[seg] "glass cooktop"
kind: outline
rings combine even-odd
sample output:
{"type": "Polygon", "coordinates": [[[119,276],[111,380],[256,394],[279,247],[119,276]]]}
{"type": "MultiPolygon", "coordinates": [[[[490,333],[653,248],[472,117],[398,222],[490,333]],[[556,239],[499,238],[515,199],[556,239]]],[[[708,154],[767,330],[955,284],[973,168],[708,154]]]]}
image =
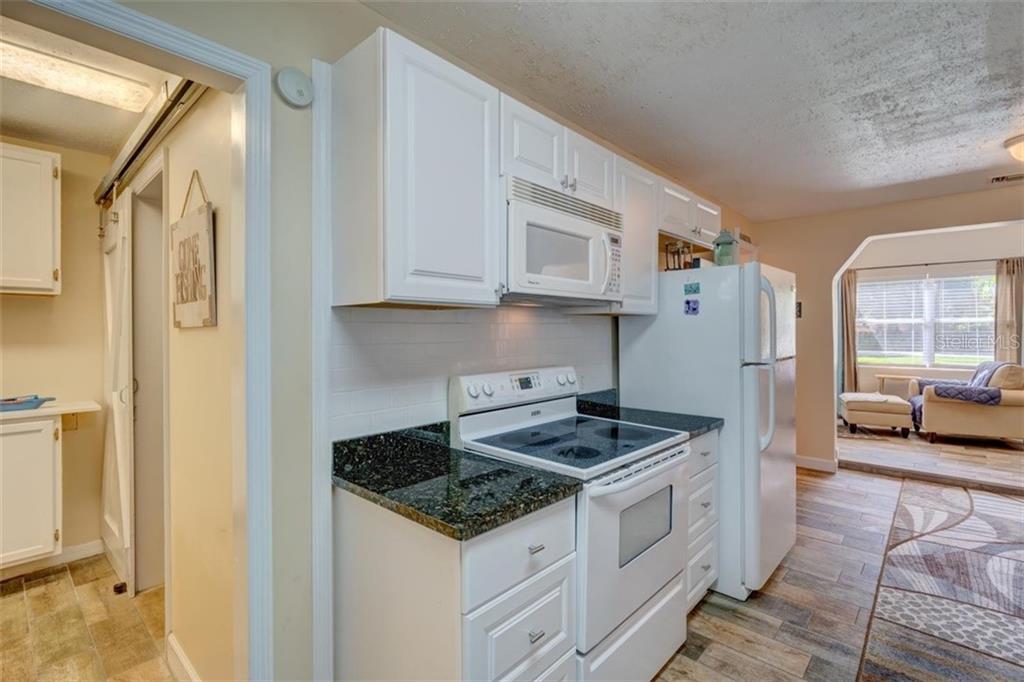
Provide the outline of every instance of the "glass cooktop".
{"type": "Polygon", "coordinates": [[[478,443],[532,457],[582,469],[587,469],[633,453],[674,437],[677,432],[578,415],[478,439],[478,443]]]}

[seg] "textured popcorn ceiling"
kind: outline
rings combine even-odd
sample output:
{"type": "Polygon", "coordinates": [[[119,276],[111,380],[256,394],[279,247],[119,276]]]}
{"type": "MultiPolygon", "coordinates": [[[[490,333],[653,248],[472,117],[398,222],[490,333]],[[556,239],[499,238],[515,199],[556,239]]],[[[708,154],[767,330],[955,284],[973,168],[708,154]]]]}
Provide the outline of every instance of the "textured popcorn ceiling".
{"type": "Polygon", "coordinates": [[[757,221],[985,188],[991,175],[1023,170],[1002,147],[1003,140],[1024,128],[1024,4],[846,3],[812,4],[670,3],[500,3],[368,2],[376,11],[543,105],[726,203],[757,221]]]}

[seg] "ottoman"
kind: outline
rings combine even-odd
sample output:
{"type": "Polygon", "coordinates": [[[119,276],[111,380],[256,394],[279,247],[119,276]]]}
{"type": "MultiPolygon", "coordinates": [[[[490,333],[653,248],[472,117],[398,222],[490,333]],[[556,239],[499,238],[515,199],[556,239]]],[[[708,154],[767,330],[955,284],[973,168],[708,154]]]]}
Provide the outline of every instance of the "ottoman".
{"type": "Polygon", "coordinates": [[[901,397],[878,393],[842,393],[839,397],[839,415],[849,427],[851,433],[856,433],[858,424],[866,424],[900,429],[902,438],[907,438],[912,424],[910,403],[901,397]]]}

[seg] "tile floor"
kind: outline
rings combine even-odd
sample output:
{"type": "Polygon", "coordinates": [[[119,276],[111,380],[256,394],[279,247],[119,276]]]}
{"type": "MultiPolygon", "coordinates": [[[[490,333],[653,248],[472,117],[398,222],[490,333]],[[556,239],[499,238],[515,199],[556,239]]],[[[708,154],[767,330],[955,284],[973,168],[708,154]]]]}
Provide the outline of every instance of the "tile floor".
{"type": "Polygon", "coordinates": [[[1024,599],[1024,499],[845,470],[832,475],[800,470],[798,475],[797,542],[765,587],[743,603],[712,592],[688,617],[688,641],[658,676],[659,682],[686,680],[782,681],[799,679],[837,681],[852,680],[1024,679],[1024,619],[1019,618],[1024,599]]]}
{"type": "Polygon", "coordinates": [[[164,607],[162,586],[134,596],[113,594],[113,585],[118,581],[105,557],[100,555],[0,582],[0,681],[39,681],[108,680],[120,682],[151,680],[168,681],[172,679],[164,663],[164,607]]]}
{"type": "Polygon", "coordinates": [[[1020,442],[942,437],[933,445],[919,435],[912,432],[907,440],[885,428],[858,427],[858,434],[849,434],[847,427],[839,426],[837,430],[837,450],[841,467],[888,475],[905,476],[938,483],[946,483],[1010,494],[1024,494],[1024,446],[1020,442]]]}

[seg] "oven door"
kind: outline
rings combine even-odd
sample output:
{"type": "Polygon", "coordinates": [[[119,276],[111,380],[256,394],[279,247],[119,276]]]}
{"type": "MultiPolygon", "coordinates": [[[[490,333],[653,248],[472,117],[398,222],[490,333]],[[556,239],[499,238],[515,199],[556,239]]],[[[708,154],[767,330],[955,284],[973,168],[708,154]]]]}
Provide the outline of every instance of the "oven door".
{"type": "Polygon", "coordinates": [[[686,567],[688,525],[687,518],[688,446],[682,446],[667,453],[653,456],[587,484],[578,499],[578,550],[584,559],[578,562],[581,607],[578,629],[577,648],[585,653],[595,646],[626,618],[686,567]]]}
{"type": "Polygon", "coordinates": [[[621,300],[621,293],[614,292],[619,288],[612,280],[613,263],[617,261],[616,253],[621,249],[621,234],[591,221],[536,204],[513,199],[509,201],[508,246],[508,285],[510,293],[590,299],[621,300]]]}

